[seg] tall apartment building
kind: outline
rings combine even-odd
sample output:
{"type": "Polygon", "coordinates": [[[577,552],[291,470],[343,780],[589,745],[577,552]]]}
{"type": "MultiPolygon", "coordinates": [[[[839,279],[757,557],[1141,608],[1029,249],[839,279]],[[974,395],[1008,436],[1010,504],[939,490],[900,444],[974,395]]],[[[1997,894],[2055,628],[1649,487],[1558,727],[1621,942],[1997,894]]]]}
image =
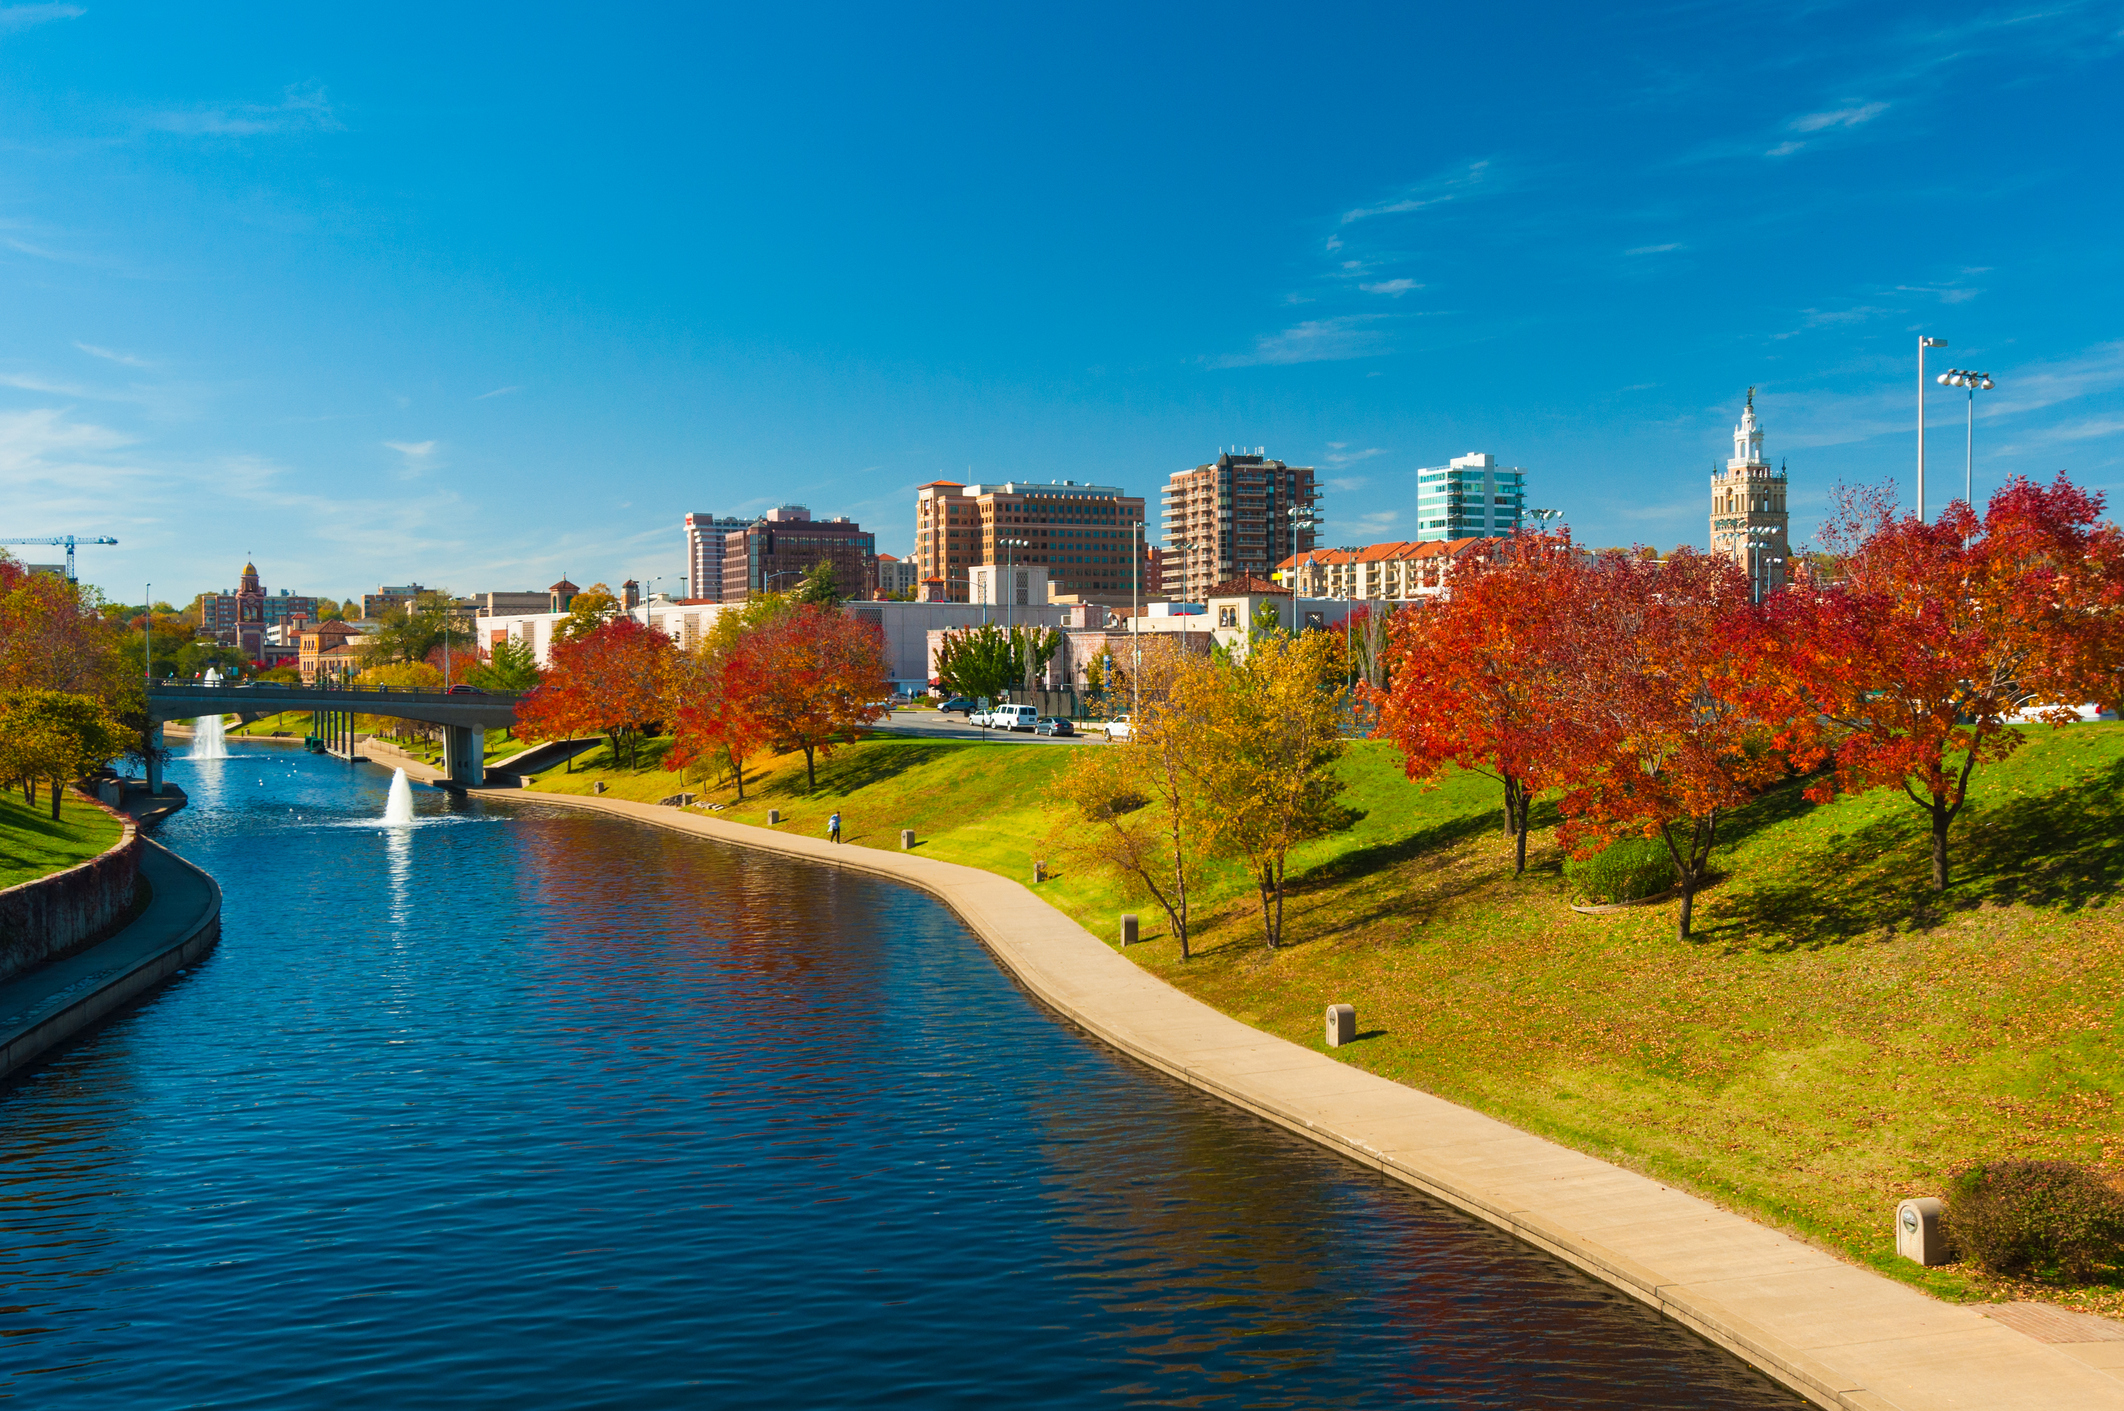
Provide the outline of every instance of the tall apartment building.
{"type": "Polygon", "coordinates": [[[1313,512],[1319,501],[1314,469],[1267,458],[1263,447],[1252,454],[1222,453],[1215,462],[1172,474],[1163,496],[1164,537],[1163,595],[1201,602],[1210,587],[1248,575],[1266,580],[1275,563],[1317,547],[1318,538],[1313,512]]]}
{"type": "MultiPolygon", "coordinates": [[[[918,488],[915,562],[923,583],[936,582],[942,601],[969,601],[968,572],[973,566],[1010,563],[1044,567],[1054,594],[1115,603],[1127,601],[1138,589],[1137,539],[1144,519],[1145,500],[1114,487],[1067,481],[969,484],[937,480],[918,488]]],[[[1141,588],[1147,597],[1155,586],[1144,583],[1141,588]]]]}
{"type": "Polygon", "coordinates": [[[1741,422],[1734,429],[1734,453],[1723,471],[1712,475],[1711,552],[1730,557],[1748,573],[1757,600],[1788,582],[1789,518],[1787,511],[1787,476],[1782,469],[1773,471],[1763,454],[1763,435],[1753,408],[1754,387],[1749,388],[1741,422]]]}
{"type": "Polygon", "coordinates": [[[687,583],[691,598],[704,601],[721,601],[724,552],[728,536],[759,522],[758,518],[727,516],[719,518],[711,514],[695,512],[685,515],[687,583]]]}
{"type": "Polygon", "coordinates": [[[755,595],[793,590],[807,572],[822,561],[832,563],[838,588],[844,598],[869,600],[876,596],[874,535],[844,517],[815,522],[805,506],[785,505],[772,510],[758,522],[726,534],[723,553],[720,603],[739,603],[755,595]]]}
{"type": "Polygon", "coordinates": [[[1489,453],[1475,453],[1453,458],[1448,466],[1418,470],[1417,541],[1433,541],[1511,535],[1520,527],[1525,511],[1525,473],[1522,469],[1499,467],[1489,453]]]}

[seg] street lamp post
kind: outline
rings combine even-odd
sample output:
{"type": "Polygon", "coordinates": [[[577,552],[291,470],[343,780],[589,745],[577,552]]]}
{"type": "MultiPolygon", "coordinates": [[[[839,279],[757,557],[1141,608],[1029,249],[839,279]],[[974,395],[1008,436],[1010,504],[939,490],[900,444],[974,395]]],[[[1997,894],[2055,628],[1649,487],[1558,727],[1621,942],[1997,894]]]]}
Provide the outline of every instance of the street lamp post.
{"type": "Polygon", "coordinates": [[[1947,340],[1920,335],[1918,339],[1918,434],[1916,504],[1917,515],[1921,523],[1925,517],[1926,488],[1925,481],[1926,452],[1925,433],[1925,399],[1926,395],[1925,354],[1927,349],[1948,346],[1947,340]]]}
{"type": "MultiPolygon", "coordinates": [[[[1006,556],[1004,580],[995,591],[1002,596],[1005,609],[1005,632],[1006,646],[1015,654],[1012,638],[1012,628],[1011,599],[1014,587],[1014,552],[1017,547],[1029,547],[1029,540],[1021,538],[1004,536],[996,540],[996,545],[1004,550],[1006,556]]],[[[1027,652],[1027,678],[1029,682],[1031,671],[1030,643],[1028,633],[1027,652]]]]}
{"type": "Polygon", "coordinates": [[[1294,583],[1291,625],[1294,632],[1299,628],[1299,601],[1295,587],[1298,547],[1298,538],[1301,527],[1309,528],[1318,524],[1319,518],[1310,506],[1294,504],[1287,509],[1286,513],[1291,522],[1291,553],[1294,583]]]}
{"type": "Polygon", "coordinates": [[[1962,387],[1967,390],[1967,417],[1965,425],[1965,502],[1973,509],[1973,399],[1975,390],[1992,390],[1996,385],[1989,374],[1974,371],[1951,368],[1948,372],[1939,376],[1936,381],[1941,385],[1962,387]]]}

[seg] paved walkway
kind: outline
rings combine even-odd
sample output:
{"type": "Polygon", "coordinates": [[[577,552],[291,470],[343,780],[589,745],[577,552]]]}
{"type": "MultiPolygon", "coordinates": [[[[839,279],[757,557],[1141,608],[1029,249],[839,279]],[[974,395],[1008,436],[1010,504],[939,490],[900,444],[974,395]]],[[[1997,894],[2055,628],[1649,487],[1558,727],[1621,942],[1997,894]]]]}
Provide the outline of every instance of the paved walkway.
{"type": "Polygon", "coordinates": [[[140,872],[154,891],[146,911],[115,936],[83,952],[0,985],[0,1077],[26,1065],[203,956],[219,936],[220,890],[209,875],[152,841],[141,840],[140,872]]]}
{"type": "Polygon", "coordinates": [[[1021,885],[987,872],[910,854],[843,845],[653,805],[524,791],[493,791],[484,797],[590,808],[693,834],[873,873],[920,887],[946,902],[1040,1000],[1133,1057],[1499,1226],[1659,1309],[1821,1405],[1865,1411],[2124,1411],[2124,1342],[2047,1340],[2086,1334],[2086,1328],[2016,1328],[2011,1318],[1938,1301],[1670,1187],[1240,1024],[1149,974],[1021,885]]]}

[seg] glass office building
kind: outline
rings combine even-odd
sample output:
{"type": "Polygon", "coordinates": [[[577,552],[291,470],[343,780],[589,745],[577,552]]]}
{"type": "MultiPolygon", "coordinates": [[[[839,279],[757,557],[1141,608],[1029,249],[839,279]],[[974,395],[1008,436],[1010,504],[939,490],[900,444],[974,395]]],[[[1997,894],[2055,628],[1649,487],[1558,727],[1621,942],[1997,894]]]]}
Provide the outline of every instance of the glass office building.
{"type": "Polygon", "coordinates": [[[1508,535],[1519,529],[1525,510],[1525,472],[1518,468],[1499,467],[1489,453],[1473,453],[1454,458],[1447,467],[1426,468],[1418,472],[1417,541],[1432,541],[1508,535]]]}

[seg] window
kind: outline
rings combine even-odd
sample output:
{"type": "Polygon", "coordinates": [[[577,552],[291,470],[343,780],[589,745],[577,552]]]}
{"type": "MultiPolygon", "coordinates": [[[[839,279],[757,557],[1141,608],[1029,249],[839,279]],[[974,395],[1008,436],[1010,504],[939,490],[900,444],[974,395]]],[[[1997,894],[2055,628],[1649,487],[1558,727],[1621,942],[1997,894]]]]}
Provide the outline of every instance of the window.
{"type": "Polygon", "coordinates": [[[1219,610],[1219,617],[1218,626],[1226,628],[1237,627],[1237,608],[1230,606],[1221,606],[1219,610]]]}

